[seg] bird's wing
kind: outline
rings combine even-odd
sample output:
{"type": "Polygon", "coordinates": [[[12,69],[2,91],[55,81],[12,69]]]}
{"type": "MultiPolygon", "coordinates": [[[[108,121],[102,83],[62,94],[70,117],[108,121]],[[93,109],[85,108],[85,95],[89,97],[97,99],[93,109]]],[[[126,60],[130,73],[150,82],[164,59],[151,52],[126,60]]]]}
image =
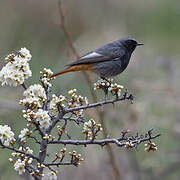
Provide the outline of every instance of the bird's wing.
{"type": "Polygon", "coordinates": [[[91,52],[81,57],[75,61],[67,65],[68,66],[70,66],[82,64],[88,64],[100,62],[114,60],[118,58],[123,58],[125,54],[125,50],[124,49],[122,46],[113,45],[111,44],[113,43],[102,46],[94,51],[91,52]]]}
{"type": "Polygon", "coordinates": [[[81,57],[77,60],[67,65],[68,66],[70,66],[82,64],[88,64],[100,62],[114,60],[117,58],[122,58],[125,54],[124,48],[123,50],[122,47],[117,47],[117,46],[115,47],[107,45],[106,45],[104,46],[103,46],[99,48],[94,51],[87,54],[81,57]]]}
{"type": "Polygon", "coordinates": [[[110,57],[106,56],[103,55],[94,51],[95,52],[91,52],[81,57],[75,61],[71,63],[66,65],[66,66],[70,66],[82,64],[86,64],[98,62],[110,60],[110,57]]]}

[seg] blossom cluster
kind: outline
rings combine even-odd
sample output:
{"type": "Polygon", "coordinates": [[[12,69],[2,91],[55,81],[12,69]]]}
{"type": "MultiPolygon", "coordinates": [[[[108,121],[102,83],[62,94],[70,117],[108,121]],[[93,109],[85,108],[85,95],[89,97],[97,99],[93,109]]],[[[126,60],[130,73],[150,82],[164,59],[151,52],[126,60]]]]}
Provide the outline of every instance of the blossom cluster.
{"type": "MultiPolygon", "coordinates": [[[[27,123],[28,127],[30,125],[34,125],[32,124],[38,123],[41,129],[44,130],[48,128],[50,126],[51,122],[51,118],[48,113],[48,111],[42,109],[38,109],[35,113],[33,110],[27,109],[28,110],[23,110],[24,118],[28,121],[28,125],[27,123]]],[[[26,137],[24,136],[29,136],[31,134],[31,130],[30,132],[26,127],[21,133],[22,134],[18,136],[23,140],[26,137]]]]}
{"type": "MultiPolygon", "coordinates": [[[[75,151],[71,151],[73,152],[69,152],[69,154],[71,157],[71,163],[76,166],[80,165],[80,162],[84,160],[81,156],[81,154],[79,154],[75,151]]],[[[63,148],[59,151],[62,153],[56,153],[56,157],[54,161],[54,162],[58,160],[62,161],[61,160],[65,157],[67,151],[66,147],[63,148]]]]}
{"type": "Polygon", "coordinates": [[[16,172],[17,170],[20,176],[24,171],[25,173],[25,161],[23,161],[20,159],[19,159],[14,163],[14,168],[16,172]]]}
{"type": "Polygon", "coordinates": [[[39,124],[41,129],[46,129],[50,126],[51,122],[51,119],[48,113],[49,112],[41,109],[38,109],[37,113],[36,114],[36,120],[39,124]]]}
{"type": "Polygon", "coordinates": [[[121,85],[119,85],[116,83],[113,84],[112,81],[113,83],[113,79],[104,80],[102,79],[100,80],[99,80],[95,83],[94,84],[94,90],[102,89],[103,91],[107,92],[111,92],[111,94],[117,96],[115,97],[120,97],[121,95],[121,91],[124,87],[121,85]]]}
{"type": "Polygon", "coordinates": [[[3,125],[5,126],[0,125],[0,141],[3,145],[8,146],[11,144],[14,144],[15,141],[14,134],[11,129],[8,125],[3,125]]]}
{"type": "Polygon", "coordinates": [[[86,134],[87,138],[92,139],[96,137],[98,132],[103,130],[103,129],[101,125],[101,124],[96,123],[93,119],[88,120],[90,121],[84,123],[83,130],[82,132],[85,134],[86,134]]]}
{"type": "MultiPolygon", "coordinates": [[[[88,101],[87,97],[82,97],[84,96],[78,95],[76,94],[77,90],[75,89],[71,89],[73,90],[69,90],[68,93],[70,96],[70,98],[63,96],[64,95],[57,96],[54,94],[52,95],[52,99],[50,103],[50,109],[56,112],[58,112],[60,107],[60,109],[62,109],[66,108],[64,107],[71,108],[72,108],[80,106],[84,104],[85,105],[89,104],[88,103],[88,101]]],[[[74,111],[74,115],[75,114],[79,116],[82,116],[83,115],[83,111],[82,109],[78,111],[74,111]]]]}
{"type": "Polygon", "coordinates": [[[23,142],[25,142],[27,136],[28,137],[32,134],[32,130],[31,132],[28,128],[24,128],[23,131],[22,129],[19,135],[19,139],[23,142]]]}
{"type": "Polygon", "coordinates": [[[56,112],[58,112],[58,107],[63,108],[65,108],[66,107],[64,103],[67,101],[67,98],[64,96],[63,95],[57,96],[54,94],[52,95],[52,99],[50,103],[50,109],[56,112]]]}
{"type": "Polygon", "coordinates": [[[57,133],[59,137],[60,135],[60,138],[63,133],[67,134],[67,130],[63,127],[62,128],[59,124],[57,127],[58,132],[57,133]]]}
{"type": "Polygon", "coordinates": [[[128,149],[131,148],[133,148],[135,146],[131,141],[127,141],[124,147],[128,149]]]}
{"type": "Polygon", "coordinates": [[[80,165],[80,162],[84,160],[85,159],[81,158],[81,154],[77,154],[77,152],[75,151],[70,152],[69,153],[71,156],[71,162],[76,166],[80,165]]]}
{"type": "Polygon", "coordinates": [[[30,107],[31,109],[38,108],[42,107],[42,103],[46,101],[47,98],[45,92],[44,87],[43,89],[42,85],[38,84],[33,84],[35,85],[31,85],[28,89],[24,91],[24,94],[25,98],[19,101],[21,102],[18,102],[22,105],[27,106],[25,107],[30,107]]]}
{"type": "Polygon", "coordinates": [[[152,151],[157,151],[158,149],[155,143],[151,142],[149,142],[145,144],[145,151],[149,152],[152,151]]]}
{"type": "Polygon", "coordinates": [[[48,87],[51,87],[53,85],[49,82],[53,79],[55,79],[55,77],[52,78],[51,75],[52,77],[53,73],[50,69],[44,68],[43,71],[40,72],[41,76],[42,74],[41,80],[44,85],[48,87]]]}
{"type": "Polygon", "coordinates": [[[121,91],[124,87],[122,85],[118,85],[117,83],[113,84],[110,84],[112,85],[108,88],[108,92],[109,90],[112,94],[117,96],[118,97],[122,96],[121,95],[121,91]]]}
{"type": "MultiPolygon", "coordinates": [[[[82,97],[80,94],[79,96],[76,94],[77,90],[75,89],[73,89],[69,91],[68,90],[68,94],[72,97],[68,99],[68,108],[72,108],[77,107],[83,105],[83,102],[86,106],[88,104],[88,100],[87,97],[82,97]]],[[[84,109],[81,109],[77,111],[74,111],[74,114],[81,116],[82,116],[84,111],[82,110],[84,109]]]]}
{"type": "MultiPolygon", "coordinates": [[[[14,168],[16,172],[17,170],[20,175],[24,172],[25,172],[25,167],[28,167],[31,163],[32,165],[33,159],[33,158],[27,156],[21,153],[14,152],[10,155],[12,155],[12,158],[9,158],[9,161],[12,163],[14,163],[14,168]]],[[[19,150],[24,152],[28,154],[32,154],[34,152],[28,147],[25,148],[21,147],[20,146],[19,150]]]]}
{"type": "Polygon", "coordinates": [[[73,90],[68,91],[68,93],[71,97],[71,99],[69,101],[69,106],[72,107],[76,105],[77,104],[78,104],[82,105],[83,102],[85,102],[85,104],[88,104],[88,100],[87,97],[83,97],[79,95],[79,96],[76,94],[77,90],[75,89],[71,89],[73,90]],[[76,104],[72,104],[75,102],[76,104]]]}
{"type": "Polygon", "coordinates": [[[2,85],[16,86],[24,83],[25,80],[32,76],[32,73],[30,69],[29,64],[28,62],[30,61],[32,56],[31,57],[30,51],[25,48],[21,48],[16,55],[13,53],[8,55],[5,59],[7,62],[7,64],[1,69],[0,74],[0,82],[2,82],[2,85]]]}
{"type": "Polygon", "coordinates": [[[26,125],[29,126],[29,124],[32,124],[33,124],[35,119],[36,119],[36,114],[33,110],[29,109],[25,110],[22,110],[23,114],[23,117],[29,122],[27,123],[30,123],[26,125]]]}
{"type": "Polygon", "coordinates": [[[108,79],[108,81],[103,79],[98,80],[95,84],[94,82],[94,90],[102,89],[106,89],[107,88],[108,89],[111,85],[113,81],[113,79],[108,79]]]}

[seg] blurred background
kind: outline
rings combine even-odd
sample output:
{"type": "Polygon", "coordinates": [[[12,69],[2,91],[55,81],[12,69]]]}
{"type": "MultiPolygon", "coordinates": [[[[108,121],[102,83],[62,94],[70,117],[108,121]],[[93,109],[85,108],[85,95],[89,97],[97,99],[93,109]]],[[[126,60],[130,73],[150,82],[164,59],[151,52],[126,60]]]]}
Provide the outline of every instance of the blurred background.
{"type": "MultiPolygon", "coordinates": [[[[158,151],[150,153],[144,152],[144,146],[140,145],[137,150],[127,150],[112,146],[116,162],[119,172],[119,180],[153,180],[157,179],[170,180],[178,180],[180,175],[180,104],[180,59],[179,47],[180,27],[180,0],[175,0],[171,1],[167,0],[153,0],[149,1],[143,0],[75,0],[64,0],[63,5],[66,20],[66,24],[74,45],[78,53],[82,55],[102,45],[126,36],[131,36],[139,41],[144,43],[145,45],[136,49],[132,56],[130,64],[125,72],[115,78],[115,81],[124,86],[136,97],[133,105],[128,102],[117,103],[114,108],[110,105],[104,106],[105,116],[105,122],[110,136],[117,137],[124,128],[128,128],[134,133],[138,132],[143,133],[154,127],[156,133],[162,133],[161,137],[153,141],[158,145],[158,151]]],[[[4,64],[4,57],[11,52],[19,50],[22,46],[29,49],[33,57],[30,63],[33,74],[32,78],[28,79],[27,84],[37,83],[39,80],[39,71],[45,67],[50,68],[55,72],[61,70],[65,64],[75,59],[68,46],[65,36],[60,27],[60,18],[57,0],[32,0],[28,1],[20,0],[0,0],[0,55],[1,59],[0,64],[0,70],[4,64]]],[[[60,179],[67,180],[106,180],[113,179],[113,173],[108,154],[105,148],[94,146],[88,146],[87,148],[75,147],[74,149],[82,153],[84,160],[78,168],[74,167],[60,167],[60,179]]],[[[23,89],[20,87],[13,88],[7,87],[0,87],[0,124],[9,124],[16,133],[19,133],[26,123],[22,117],[21,110],[18,104],[18,100],[22,98],[23,89]]],[[[81,73],[69,73],[56,78],[53,91],[59,93],[66,94],[68,89],[77,88],[80,94],[89,97],[90,102],[92,102],[89,86],[85,79],[81,73]]],[[[25,176],[19,177],[8,160],[10,152],[0,149],[0,179],[4,180],[15,179],[26,179],[25,176]]],[[[69,127],[71,134],[78,134],[80,130],[78,129],[69,127]]],[[[49,150],[51,154],[60,147],[55,146],[49,150]]],[[[91,75],[94,82],[99,78],[95,75],[91,75]]],[[[98,92],[98,97],[102,100],[102,94],[98,92]]],[[[36,152],[36,147],[31,148],[36,152]]]]}

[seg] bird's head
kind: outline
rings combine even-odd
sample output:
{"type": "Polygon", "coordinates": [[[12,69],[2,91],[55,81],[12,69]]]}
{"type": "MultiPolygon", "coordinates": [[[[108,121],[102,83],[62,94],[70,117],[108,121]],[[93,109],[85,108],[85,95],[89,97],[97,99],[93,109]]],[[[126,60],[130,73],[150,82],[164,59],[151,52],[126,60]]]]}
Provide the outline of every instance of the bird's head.
{"type": "Polygon", "coordinates": [[[135,39],[130,37],[128,37],[120,39],[120,43],[128,49],[130,53],[131,52],[132,53],[135,49],[137,46],[145,45],[142,43],[138,43],[135,39]]]}

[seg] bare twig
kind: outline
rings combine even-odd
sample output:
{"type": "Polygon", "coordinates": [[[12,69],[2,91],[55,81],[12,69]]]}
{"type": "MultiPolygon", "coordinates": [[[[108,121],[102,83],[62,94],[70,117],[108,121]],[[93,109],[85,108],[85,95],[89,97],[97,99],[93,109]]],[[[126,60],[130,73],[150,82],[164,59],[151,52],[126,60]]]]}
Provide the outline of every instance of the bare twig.
{"type": "Polygon", "coordinates": [[[43,165],[48,166],[57,166],[64,165],[62,166],[67,165],[74,165],[73,162],[54,162],[50,163],[43,163],[43,165]]]}
{"type": "Polygon", "coordinates": [[[0,142],[0,146],[3,148],[5,148],[13,151],[18,153],[23,154],[28,157],[30,157],[38,161],[38,163],[40,159],[37,157],[31,154],[25,152],[21,150],[19,150],[13,147],[7,146],[3,144],[0,142]]]}
{"type": "Polygon", "coordinates": [[[40,140],[39,142],[36,137],[30,135],[29,137],[28,135],[29,138],[34,139],[36,143],[40,144],[40,140]]]}
{"type": "Polygon", "coordinates": [[[146,141],[149,141],[156,138],[160,136],[160,134],[159,134],[149,137],[142,136],[142,135],[136,138],[134,137],[123,137],[123,136],[119,138],[108,138],[100,140],[92,140],[94,141],[90,140],[54,140],[47,142],[50,144],[61,144],[68,145],[66,144],[75,145],[81,145],[96,144],[102,146],[109,144],[115,144],[120,147],[122,147],[126,145],[126,142],[132,142],[135,146],[135,144],[139,144],[146,141]],[[123,141],[125,142],[122,142],[123,141]]]}
{"type": "Polygon", "coordinates": [[[67,113],[80,110],[80,109],[84,109],[93,108],[99,106],[101,106],[107,104],[112,104],[119,101],[130,100],[132,99],[132,95],[131,94],[128,96],[124,96],[121,98],[117,98],[109,100],[107,100],[95,103],[89,104],[82,106],[80,106],[72,108],[65,109],[64,112],[67,113]]]}
{"type": "Polygon", "coordinates": [[[27,88],[27,87],[25,83],[24,83],[22,84],[21,84],[25,91],[27,88]]]}
{"type": "Polygon", "coordinates": [[[65,116],[62,118],[65,120],[74,121],[75,123],[79,125],[80,123],[84,123],[83,117],[78,117],[80,116],[76,117],[73,117],[69,116],[71,117],[65,116]]]}

